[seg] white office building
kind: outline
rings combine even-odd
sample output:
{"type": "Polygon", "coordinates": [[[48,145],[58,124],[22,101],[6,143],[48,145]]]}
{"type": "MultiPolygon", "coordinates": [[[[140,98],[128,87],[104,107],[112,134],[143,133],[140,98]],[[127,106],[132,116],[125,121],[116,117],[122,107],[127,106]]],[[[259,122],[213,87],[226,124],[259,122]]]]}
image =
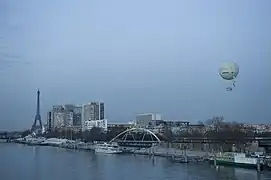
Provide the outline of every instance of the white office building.
{"type": "Polygon", "coordinates": [[[95,120],[85,121],[85,125],[84,130],[90,130],[94,127],[97,127],[103,129],[105,131],[107,131],[107,119],[102,119],[104,120],[95,120]]]}
{"type": "Polygon", "coordinates": [[[105,120],[105,116],[104,109],[105,111],[104,103],[102,102],[93,101],[83,105],[82,108],[82,127],[82,131],[88,130],[92,127],[99,127],[107,129],[107,120],[105,120]]]}
{"type": "Polygon", "coordinates": [[[161,114],[153,113],[144,113],[142,114],[137,114],[136,117],[135,124],[137,127],[141,127],[145,128],[151,125],[153,120],[162,120],[162,118],[161,114]]]}

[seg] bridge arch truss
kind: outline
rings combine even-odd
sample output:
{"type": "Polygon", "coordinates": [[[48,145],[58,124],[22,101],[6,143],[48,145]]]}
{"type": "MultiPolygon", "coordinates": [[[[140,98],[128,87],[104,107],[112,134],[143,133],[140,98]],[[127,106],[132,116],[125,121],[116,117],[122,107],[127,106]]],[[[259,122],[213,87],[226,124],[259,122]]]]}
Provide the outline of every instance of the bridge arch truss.
{"type": "Polygon", "coordinates": [[[159,137],[156,134],[149,130],[144,128],[131,128],[122,132],[115,137],[110,141],[110,143],[115,142],[120,142],[118,141],[125,142],[129,141],[132,142],[146,142],[157,143],[161,143],[161,141],[159,137]]]}

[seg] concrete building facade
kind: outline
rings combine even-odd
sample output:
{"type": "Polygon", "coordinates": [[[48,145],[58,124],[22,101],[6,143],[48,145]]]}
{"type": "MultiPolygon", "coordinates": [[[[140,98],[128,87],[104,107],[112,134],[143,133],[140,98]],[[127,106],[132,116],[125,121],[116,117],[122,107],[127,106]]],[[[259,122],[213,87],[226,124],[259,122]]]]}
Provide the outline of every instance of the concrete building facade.
{"type": "Polygon", "coordinates": [[[72,111],[68,111],[68,113],[67,111],[65,115],[66,115],[65,119],[66,117],[65,121],[66,119],[65,126],[65,127],[72,128],[73,126],[73,112],[72,111]]]}
{"type": "Polygon", "coordinates": [[[65,118],[64,119],[65,115],[64,109],[62,105],[55,105],[54,107],[53,105],[52,114],[52,122],[53,126],[51,126],[55,129],[61,128],[64,127],[65,123],[64,124],[65,118]]]}
{"type": "Polygon", "coordinates": [[[65,115],[64,111],[62,112],[55,112],[54,115],[54,128],[59,129],[63,128],[64,126],[65,128],[65,115]]]}
{"type": "Polygon", "coordinates": [[[153,121],[156,120],[162,120],[162,118],[161,114],[151,113],[144,113],[142,114],[137,114],[136,116],[135,125],[138,127],[146,128],[152,125],[153,121]]]}
{"type": "Polygon", "coordinates": [[[89,130],[89,128],[96,126],[96,127],[101,126],[102,128],[105,127],[99,124],[103,124],[106,125],[106,130],[107,128],[107,120],[105,120],[105,107],[103,102],[98,102],[94,101],[83,105],[82,110],[83,108],[83,115],[81,124],[83,125],[82,127],[82,131],[89,130]],[[100,121],[103,120],[105,121],[100,121]],[[91,121],[93,122],[90,122],[91,121]]]}
{"type": "Polygon", "coordinates": [[[99,107],[99,118],[100,120],[105,119],[105,106],[103,102],[100,102],[99,107]]]}
{"type": "Polygon", "coordinates": [[[65,128],[66,127],[72,128],[73,126],[73,113],[75,106],[76,105],[71,104],[67,104],[63,107],[65,107],[64,110],[65,108],[64,112],[65,110],[65,122],[64,120],[65,124],[65,128]]]}
{"type": "Polygon", "coordinates": [[[107,120],[105,119],[101,120],[95,120],[85,121],[85,130],[90,130],[94,127],[97,127],[103,129],[105,131],[107,131],[107,120]]]}
{"type": "Polygon", "coordinates": [[[53,129],[52,113],[52,111],[48,111],[47,114],[47,127],[46,125],[47,129],[45,130],[50,131],[53,129]]]}
{"type": "Polygon", "coordinates": [[[74,108],[73,115],[73,126],[76,127],[82,127],[82,122],[81,124],[82,118],[82,106],[77,106],[74,108]]]}

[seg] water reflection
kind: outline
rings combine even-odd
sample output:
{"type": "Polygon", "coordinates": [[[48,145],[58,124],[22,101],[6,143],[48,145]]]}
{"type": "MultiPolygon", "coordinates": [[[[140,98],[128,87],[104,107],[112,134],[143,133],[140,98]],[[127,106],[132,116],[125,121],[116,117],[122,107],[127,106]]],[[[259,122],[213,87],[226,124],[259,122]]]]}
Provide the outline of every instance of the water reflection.
{"type": "Polygon", "coordinates": [[[97,177],[97,178],[102,180],[103,178],[103,173],[102,175],[103,169],[103,158],[102,158],[99,156],[97,156],[93,153],[90,154],[91,158],[91,162],[88,163],[90,163],[88,169],[91,173],[93,176],[97,177]]]}
{"type": "Polygon", "coordinates": [[[39,151],[40,147],[34,147],[36,146],[32,147],[33,157],[32,156],[33,166],[33,178],[30,179],[34,179],[39,180],[41,176],[40,171],[40,164],[41,166],[42,162],[40,162],[40,156],[39,158],[40,154],[39,151]]]}
{"type": "Polygon", "coordinates": [[[160,163],[163,168],[164,174],[171,174],[178,171],[181,174],[189,179],[214,180],[264,180],[262,179],[268,180],[266,178],[270,177],[270,180],[271,180],[271,172],[263,172],[259,173],[255,170],[251,170],[238,168],[225,167],[221,166],[217,169],[213,166],[207,164],[203,164],[203,163],[195,165],[196,164],[188,164],[172,163],[168,161],[164,161],[160,163]]]}

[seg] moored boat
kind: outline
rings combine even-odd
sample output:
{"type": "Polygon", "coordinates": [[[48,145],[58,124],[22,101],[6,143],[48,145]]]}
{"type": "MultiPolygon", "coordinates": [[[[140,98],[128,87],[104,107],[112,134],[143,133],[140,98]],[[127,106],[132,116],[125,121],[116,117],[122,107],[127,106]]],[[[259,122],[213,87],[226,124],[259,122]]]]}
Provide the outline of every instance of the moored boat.
{"type": "Polygon", "coordinates": [[[253,157],[249,157],[244,153],[224,152],[226,153],[219,153],[217,154],[213,157],[209,159],[211,163],[213,163],[217,165],[232,166],[247,168],[257,168],[258,166],[262,167],[263,166],[263,162],[259,158],[253,157]]]}
{"type": "Polygon", "coordinates": [[[114,154],[118,154],[122,153],[122,152],[121,148],[117,145],[105,143],[101,144],[97,144],[95,148],[95,152],[99,153],[114,154]]]}

